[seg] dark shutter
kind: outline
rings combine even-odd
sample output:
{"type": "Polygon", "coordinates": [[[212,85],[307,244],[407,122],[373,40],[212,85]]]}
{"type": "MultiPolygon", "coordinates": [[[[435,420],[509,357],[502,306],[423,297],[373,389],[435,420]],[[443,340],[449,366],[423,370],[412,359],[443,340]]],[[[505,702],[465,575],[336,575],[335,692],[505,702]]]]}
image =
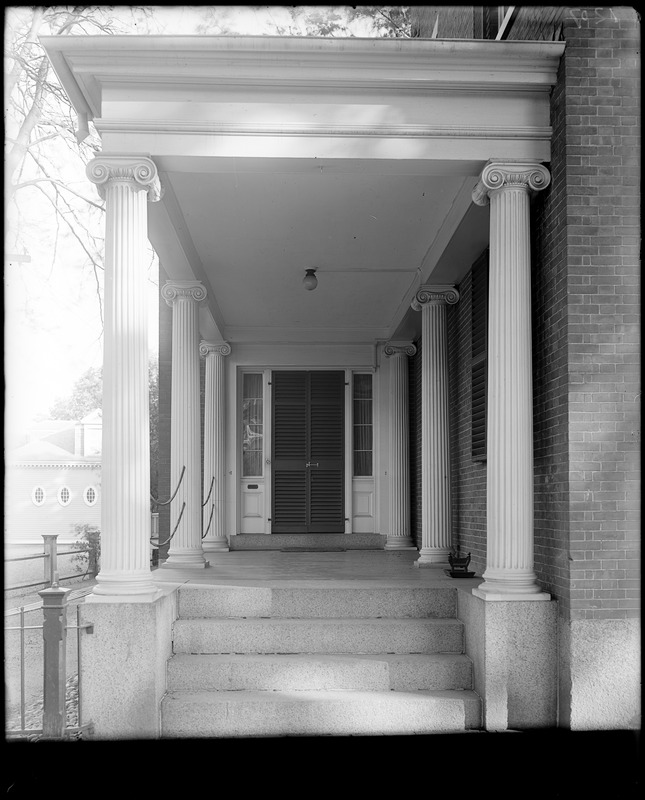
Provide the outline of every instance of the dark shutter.
{"type": "Polygon", "coordinates": [[[304,372],[287,371],[272,373],[273,399],[273,478],[272,529],[274,533],[307,533],[344,532],[344,372],[304,372]]]}
{"type": "Polygon", "coordinates": [[[472,425],[471,453],[473,461],[486,461],[487,373],[488,304],[489,252],[487,248],[472,266],[471,333],[471,361],[472,397],[471,417],[472,425]]]}

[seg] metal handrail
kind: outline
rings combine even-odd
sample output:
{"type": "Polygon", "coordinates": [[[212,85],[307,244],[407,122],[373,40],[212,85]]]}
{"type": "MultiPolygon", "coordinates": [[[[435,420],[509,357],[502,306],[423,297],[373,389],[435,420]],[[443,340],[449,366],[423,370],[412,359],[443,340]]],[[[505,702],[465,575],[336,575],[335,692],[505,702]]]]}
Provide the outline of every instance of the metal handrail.
{"type": "Polygon", "coordinates": [[[204,539],[207,535],[210,529],[210,528],[212,521],[214,509],[214,505],[212,505],[209,520],[208,525],[205,532],[202,534],[201,538],[204,539]]]}
{"type": "MultiPolygon", "coordinates": [[[[149,541],[152,547],[157,549],[169,543],[174,536],[178,528],[186,506],[186,502],[184,501],[176,524],[170,536],[163,542],[155,541],[153,537],[150,537],[149,541]]],[[[186,470],[185,464],[182,468],[179,480],[176,489],[168,501],[160,501],[156,499],[150,494],[152,502],[157,506],[168,505],[173,501],[178,492],[184,477],[186,470]]]]}
{"type": "Polygon", "coordinates": [[[212,478],[208,495],[206,499],[202,505],[202,509],[206,506],[211,495],[214,483],[214,475],[212,478]]]}
{"type": "Polygon", "coordinates": [[[178,528],[186,506],[186,502],[184,501],[176,524],[172,532],[168,538],[163,542],[156,542],[150,537],[150,544],[154,547],[158,549],[159,547],[164,546],[171,541],[175,534],[178,528]]]}
{"type": "Polygon", "coordinates": [[[175,497],[181,485],[186,469],[185,464],[182,469],[178,483],[174,493],[167,501],[161,501],[157,499],[150,492],[150,497],[153,503],[157,506],[162,506],[169,505],[175,497]]]}

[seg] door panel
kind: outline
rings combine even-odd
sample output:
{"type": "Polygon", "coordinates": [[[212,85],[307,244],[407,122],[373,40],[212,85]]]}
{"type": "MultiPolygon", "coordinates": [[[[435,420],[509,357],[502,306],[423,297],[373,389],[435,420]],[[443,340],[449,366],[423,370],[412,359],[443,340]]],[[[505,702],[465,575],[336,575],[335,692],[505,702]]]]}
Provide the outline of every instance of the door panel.
{"type": "Polygon", "coordinates": [[[272,378],[273,398],[273,478],[272,533],[344,532],[344,401],[345,387],[344,372],[298,372],[273,372],[272,378]]]}

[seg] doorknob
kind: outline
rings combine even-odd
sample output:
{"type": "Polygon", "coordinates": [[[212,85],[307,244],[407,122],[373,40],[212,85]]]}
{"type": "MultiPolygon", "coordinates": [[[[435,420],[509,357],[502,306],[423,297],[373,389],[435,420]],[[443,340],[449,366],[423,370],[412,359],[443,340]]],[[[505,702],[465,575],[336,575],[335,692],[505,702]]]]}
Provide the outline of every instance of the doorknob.
{"type": "Polygon", "coordinates": [[[318,462],[315,463],[311,462],[307,462],[306,465],[307,469],[309,467],[315,466],[316,467],[320,466],[318,462]]]}
{"type": "Polygon", "coordinates": [[[270,465],[271,461],[268,457],[266,460],[266,464],[269,465],[270,465]]]}

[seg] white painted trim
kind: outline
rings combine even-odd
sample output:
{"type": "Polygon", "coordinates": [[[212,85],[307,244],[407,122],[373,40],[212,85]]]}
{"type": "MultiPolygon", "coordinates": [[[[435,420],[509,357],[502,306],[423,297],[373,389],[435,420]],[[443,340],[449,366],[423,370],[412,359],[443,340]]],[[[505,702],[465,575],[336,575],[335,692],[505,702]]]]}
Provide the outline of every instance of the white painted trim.
{"type": "Polygon", "coordinates": [[[186,121],[159,119],[136,120],[112,118],[97,118],[94,123],[99,132],[118,132],[144,134],[183,134],[231,136],[358,137],[363,138],[386,137],[402,138],[453,139],[534,140],[550,140],[552,133],[551,126],[524,126],[520,127],[488,126],[459,127],[451,126],[402,125],[360,126],[311,124],[307,125],[285,124],[278,126],[260,123],[250,124],[186,121]]]}

